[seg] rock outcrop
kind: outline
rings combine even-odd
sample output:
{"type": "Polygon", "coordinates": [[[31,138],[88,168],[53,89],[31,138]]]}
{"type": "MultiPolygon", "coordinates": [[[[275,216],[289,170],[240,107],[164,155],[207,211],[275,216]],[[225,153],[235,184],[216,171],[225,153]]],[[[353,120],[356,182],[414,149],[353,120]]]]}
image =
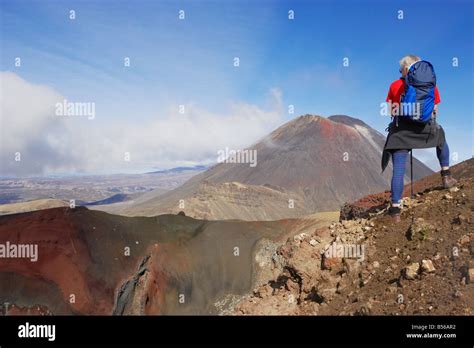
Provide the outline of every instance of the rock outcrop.
{"type": "Polygon", "coordinates": [[[276,252],[280,259],[278,275],[267,283],[254,289],[252,294],[235,305],[235,315],[273,314],[298,315],[407,315],[424,314],[453,315],[474,315],[474,290],[473,286],[474,260],[473,232],[474,228],[474,160],[469,160],[452,168],[455,177],[459,179],[458,185],[449,191],[440,189],[439,173],[415,184],[417,194],[415,199],[405,198],[401,222],[395,223],[386,213],[386,208],[379,203],[386,201],[386,192],[354,202],[352,213],[347,215],[349,204],[342,209],[340,222],[331,224],[327,229],[319,230],[304,236],[297,235],[278,248],[276,252]]]}

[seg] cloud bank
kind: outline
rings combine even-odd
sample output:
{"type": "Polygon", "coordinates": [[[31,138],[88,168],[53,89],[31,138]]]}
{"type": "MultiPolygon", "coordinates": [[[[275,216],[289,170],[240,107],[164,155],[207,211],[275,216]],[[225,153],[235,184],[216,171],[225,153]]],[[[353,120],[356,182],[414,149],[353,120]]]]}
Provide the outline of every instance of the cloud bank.
{"type": "MultiPolygon", "coordinates": [[[[180,113],[179,106],[170,106],[165,114],[145,118],[149,121],[138,121],[144,119],[131,114],[128,120],[114,121],[113,115],[103,115],[100,111],[100,101],[96,101],[97,107],[96,117],[92,119],[86,115],[64,116],[56,116],[56,105],[72,98],[67,98],[48,86],[32,84],[13,72],[0,72],[2,87],[1,92],[0,145],[0,176],[20,176],[43,175],[62,173],[100,173],[139,172],[157,168],[169,168],[174,166],[213,163],[217,160],[217,151],[226,147],[237,149],[244,148],[254,143],[284,122],[284,110],[281,90],[274,88],[268,92],[265,108],[243,102],[231,102],[225,115],[217,114],[193,104],[185,105],[184,113],[180,113]]],[[[128,103],[125,98],[117,103],[128,103]]],[[[79,102],[96,102],[94,101],[75,101],[79,102]]]]}

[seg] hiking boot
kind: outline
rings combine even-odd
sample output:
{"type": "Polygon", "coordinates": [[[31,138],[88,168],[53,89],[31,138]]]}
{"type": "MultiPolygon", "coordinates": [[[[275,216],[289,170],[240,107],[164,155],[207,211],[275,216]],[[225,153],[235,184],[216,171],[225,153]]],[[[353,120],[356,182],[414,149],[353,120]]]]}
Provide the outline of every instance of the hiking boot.
{"type": "Polygon", "coordinates": [[[442,170],[441,173],[443,188],[446,189],[447,189],[451,188],[456,185],[458,181],[451,176],[451,174],[450,170],[442,170]]]}
{"type": "Polygon", "coordinates": [[[389,215],[390,217],[391,215],[392,220],[397,223],[400,222],[401,210],[401,208],[399,207],[395,207],[391,206],[388,211],[389,215]]]}

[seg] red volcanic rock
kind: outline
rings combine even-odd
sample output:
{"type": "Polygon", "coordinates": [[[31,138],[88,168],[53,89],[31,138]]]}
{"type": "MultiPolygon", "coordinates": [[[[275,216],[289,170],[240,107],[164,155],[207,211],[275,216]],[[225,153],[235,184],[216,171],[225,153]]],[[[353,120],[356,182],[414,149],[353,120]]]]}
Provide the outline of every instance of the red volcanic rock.
{"type": "MultiPolygon", "coordinates": [[[[375,194],[369,195],[351,203],[345,203],[340,210],[340,220],[351,220],[359,218],[367,218],[371,214],[382,210],[389,205],[391,195],[389,190],[375,194]]],[[[440,173],[436,173],[413,182],[413,190],[414,194],[423,194],[425,191],[433,189],[442,189],[440,173]]],[[[452,174],[455,177],[468,177],[474,175],[473,170],[470,164],[472,160],[468,160],[451,168],[452,174]]],[[[404,186],[403,197],[410,197],[411,193],[411,184],[407,184],[404,186]]]]}
{"type": "Polygon", "coordinates": [[[47,282],[52,282],[58,286],[63,297],[63,301],[68,302],[74,311],[82,313],[90,313],[105,314],[111,311],[113,303],[112,299],[104,293],[98,293],[92,294],[91,290],[95,285],[95,280],[88,276],[88,267],[92,262],[89,250],[78,230],[74,226],[71,217],[76,213],[68,208],[54,208],[36,212],[2,217],[2,222],[0,226],[0,245],[8,242],[18,244],[33,244],[38,246],[38,259],[35,263],[28,259],[8,258],[0,258],[0,272],[10,272],[33,278],[39,277],[47,282]],[[70,300],[71,295],[75,297],[72,304],[70,300]]]}
{"type": "Polygon", "coordinates": [[[3,310],[0,312],[4,315],[14,316],[18,315],[20,316],[24,315],[39,316],[52,315],[52,314],[47,307],[39,305],[35,305],[30,307],[24,307],[18,306],[14,304],[4,304],[3,306],[3,310]]]}
{"type": "Polygon", "coordinates": [[[357,141],[357,133],[353,132],[351,127],[347,124],[337,122],[337,119],[319,117],[318,119],[317,119],[319,123],[318,128],[318,133],[314,135],[319,135],[325,138],[329,138],[329,142],[334,137],[347,136],[353,140],[357,141]]]}
{"type": "Polygon", "coordinates": [[[37,262],[32,262],[31,258],[7,258],[0,256],[0,308],[13,304],[10,314],[167,314],[206,314],[218,312],[214,302],[228,294],[242,295],[253,289],[256,245],[263,239],[270,241],[281,238],[291,229],[307,222],[282,222],[202,221],[179,215],[163,215],[155,217],[127,218],[79,207],[75,209],[57,208],[0,217],[0,245],[36,245],[38,249],[37,262]],[[38,304],[44,309],[36,310],[38,304]]]}
{"type": "MultiPolygon", "coordinates": [[[[324,251],[335,243],[348,246],[361,245],[362,258],[347,253],[343,258],[329,258],[323,253],[319,264],[315,258],[309,243],[303,242],[301,237],[289,238],[284,246],[278,248],[282,265],[270,280],[255,289],[251,295],[241,299],[234,307],[233,314],[240,315],[438,315],[474,315],[474,293],[469,287],[474,275],[474,263],[472,259],[472,224],[474,213],[471,203],[474,197],[474,158],[452,167],[452,172],[458,181],[457,190],[451,190],[449,199],[445,198],[448,190],[439,190],[440,178],[438,173],[415,184],[420,192],[415,200],[408,201],[404,208],[400,222],[394,223],[390,217],[383,213],[372,216],[368,219],[357,219],[331,224],[327,230],[331,240],[322,238],[321,243],[314,246],[313,250],[324,247],[324,251]],[[417,238],[409,237],[407,229],[417,233],[417,238]],[[453,256],[453,246],[458,246],[457,253],[453,256]]],[[[387,199],[387,191],[356,201],[354,206],[362,210],[376,207],[387,199]]],[[[327,256],[335,256],[333,249],[327,256]]]]}
{"type": "Polygon", "coordinates": [[[66,208],[57,208],[0,217],[0,244],[38,245],[38,260],[34,262],[27,258],[0,258],[0,278],[9,274],[14,276],[13,280],[26,290],[20,291],[8,282],[0,281],[0,295],[12,303],[28,303],[35,300],[35,296],[41,296],[41,303],[48,307],[54,314],[112,314],[116,290],[135,270],[138,264],[148,252],[148,246],[164,240],[181,240],[192,234],[203,222],[179,216],[169,216],[129,219],[79,207],[74,209],[66,208]]]}
{"type": "Polygon", "coordinates": [[[390,193],[386,191],[378,194],[369,195],[353,203],[345,203],[342,207],[340,211],[340,221],[345,220],[352,220],[358,218],[368,218],[370,213],[374,213],[383,209],[386,208],[389,203],[390,193]]]}

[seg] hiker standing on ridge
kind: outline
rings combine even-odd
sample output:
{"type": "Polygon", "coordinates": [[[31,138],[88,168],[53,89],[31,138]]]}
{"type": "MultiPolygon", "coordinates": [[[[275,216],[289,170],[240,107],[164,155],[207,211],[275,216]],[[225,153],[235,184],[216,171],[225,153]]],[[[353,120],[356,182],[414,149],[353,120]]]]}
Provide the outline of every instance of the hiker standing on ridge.
{"type": "Polygon", "coordinates": [[[445,133],[442,127],[436,122],[437,106],[440,102],[439,92],[436,86],[436,77],[433,67],[429,62],[421,60],[418,56],[408,55],[400,59],[400,72],[402,77],[392,83],[390,87],[386,101],[391,103],[391,111],[392,121],[388,127],[388,134],[382,157],[382,172],[386,169],[391,155],[393,166],[393,173],[391,183],[391,205],[389,209],[389,213],[397,223],[400,219],[401,207],[401,201],[404,185],[404,178],[408,153],[414,149],[436,147],[436,152],[441,168],[442,183],[444,188],[450,188],[458,182],[451,176],[449,168],[449,148],[445,138],[445,133]]]}

